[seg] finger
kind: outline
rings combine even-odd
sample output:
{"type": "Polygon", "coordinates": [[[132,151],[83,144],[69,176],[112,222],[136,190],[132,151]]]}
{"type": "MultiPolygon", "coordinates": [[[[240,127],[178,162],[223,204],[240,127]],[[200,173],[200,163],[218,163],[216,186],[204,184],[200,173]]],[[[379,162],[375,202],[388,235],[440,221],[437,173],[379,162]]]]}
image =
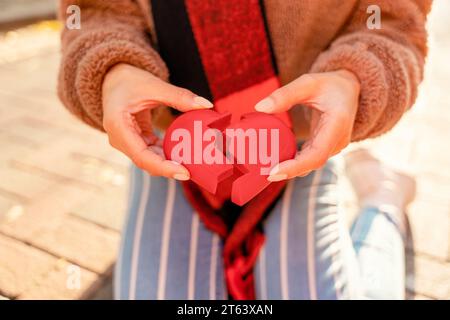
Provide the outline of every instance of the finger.
{"type": "Polygon", "coordinates": [[[285,161],[273,168],[269,175],[268,180],[273,182],[292,178],[298,176],[302,176],[310,172],[323,166],[331,155],[335,147],[339,140],[336,140],[339,130],[339,125],[337,121],[324,119],[323,116],[318,125],[317,131],[310,142],[306,143],[295,159],[285,161]]]}
{"type": "Polygon", "coordinates": [[[151,118],[151,110],[145,109],[138,113],[134,114],[134,118],[133,122],[135,123],[135,127],[136,131],[140,133],[141,137],[143,138],[145,142],[148,146],[157,144],[160,140],[154,132],[152,127],[151,118]]]}
{"type": "Polygon", "coordinates": [[[125,120],[121,121],[118,121],[115,127],[109,132],[110,142],[112,146],[120,150],[130,158],[136,166],[152,175],[162,176],[179,180],[189,180],[190,176],[188,170],[181,165],[172,161],[164,159],[162,152],[155,152],[154,146],[148,146],[140,134],[134,130],[132,126],[125,120]]]}
{"type": "Polygon", "coordinates": [[[170,160],[166,160],[162,155],[158,154],[150,147],[137,152],[133,157],[135,165],[142,169],[146,171],[150,174],[156,176],[161,176],[169,178],[173,178],[177,180],[185,181],[190,179],[190,176],[188,170],[180,164],[170,160]]]}
{"type": "Polygon", "coordinates": [[[205,98],[197,95],[190,91],[190,90],[178,87],[166,82],[162,81],[156,81],[153,88],[154,96],[154,100],[166,105],[170,106],[179,111],[184,112],[191,110],[202,109],[206,109],[213,108],[213,104],[205,98]]]}
{"type": "Polygon", "coordinates": [[[320,83],[319,76],[312,74],[305,74],[286,85],[274,91],[267,97],[256,104],[255,109],[260,112],[271,113],[277,113],[289,110],[294,105],[302,103],[308,103],[314,94],[315,94],[320,83]]]}
{"type": "Polygon", "coordinates": [[[344,137],[339,143],[338,142],[334,149],[331,155],[332,156],[334,156],[338,154],[349,145],[351,139],[345,136],[344,137]]]}

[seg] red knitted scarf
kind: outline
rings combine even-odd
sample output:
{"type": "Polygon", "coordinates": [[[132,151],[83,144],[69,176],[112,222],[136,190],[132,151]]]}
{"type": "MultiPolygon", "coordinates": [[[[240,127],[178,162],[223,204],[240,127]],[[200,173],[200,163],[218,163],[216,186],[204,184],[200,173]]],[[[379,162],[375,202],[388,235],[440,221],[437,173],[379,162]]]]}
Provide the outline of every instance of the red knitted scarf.
{"type": "MultiPolygon", "coordinates": [[[[160,53],[167,65],[171,75],[170,79],[173,84],[186,88],[213,101],[217,112],[232,112],[232,122],[239,120],[242,114],[254,111],[254,105],[269,94],[279,86],[274,59],[271,51],[270,40],[266,27],[262,2],[255,0],[152,0],[152,8],[160,53]]],[[[225,268],[225,276],[229,294],[234,299],[255,299],[254,286],[253,267],[264,238],[260,224],[265,214],[284,188],[285,182],[273,183],[243,207],[237,208],[218,196],[210,194],[191,182],[185,182],[183,186],[186,197],[198,213],[205,226],[220,236],[224,242],[223,256],[225,268]]],[[[279,116],[290,125],[289,116],[285,113],[279,116]]]]}

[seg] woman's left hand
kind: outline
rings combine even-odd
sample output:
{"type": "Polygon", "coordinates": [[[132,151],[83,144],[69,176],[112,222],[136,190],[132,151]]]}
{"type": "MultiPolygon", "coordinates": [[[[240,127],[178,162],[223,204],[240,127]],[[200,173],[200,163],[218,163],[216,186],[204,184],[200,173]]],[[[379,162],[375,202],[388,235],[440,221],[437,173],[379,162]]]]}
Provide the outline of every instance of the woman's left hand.
{"type": "Polygon", "coordinates": [[[340,70],[333,72],[307,74],[303,75],[290,83],[276,90],[268,97],[260,101],[254,108],[258,111],[268,113],[277,113],[289,110],[293,106],[301,104],[311,108],[310,138],[304,143],[301,150],[297,154],[295,159],[284,161],[272,169],[268,178],[269,181],[278,181],[306,175],[310,172],[323,166],[330,157],[338,153],[350,143],[354,120],[357,112],[360,89],[360,82],[353,73],[345,70],[340,70]]]}

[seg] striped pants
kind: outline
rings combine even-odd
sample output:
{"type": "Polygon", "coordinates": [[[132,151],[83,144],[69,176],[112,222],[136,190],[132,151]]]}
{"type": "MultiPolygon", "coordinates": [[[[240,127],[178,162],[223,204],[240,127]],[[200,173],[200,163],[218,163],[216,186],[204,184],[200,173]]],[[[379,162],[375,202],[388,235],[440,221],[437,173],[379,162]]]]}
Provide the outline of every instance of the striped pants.
{"type": "MultiPolygon", "coordinates": [[[[294,179],[289,182],[282,196],[263,224],[266,239],[255,266],[256,298],[264,299],[404,299],[404,243],[400,232],[387,211],[376,208],[363,208],[349,231],[338,203],[339,197],[335,164],[330,160],[325,167],[305,177],[294,179]]],[[[116,299],[227,299],[222,260],[222,244],[220,238],[205,228],[185,198],[177,181],[151,176],[133,167],[131,181],[129,210],[114,278],[114,294],[116,299]]]]}

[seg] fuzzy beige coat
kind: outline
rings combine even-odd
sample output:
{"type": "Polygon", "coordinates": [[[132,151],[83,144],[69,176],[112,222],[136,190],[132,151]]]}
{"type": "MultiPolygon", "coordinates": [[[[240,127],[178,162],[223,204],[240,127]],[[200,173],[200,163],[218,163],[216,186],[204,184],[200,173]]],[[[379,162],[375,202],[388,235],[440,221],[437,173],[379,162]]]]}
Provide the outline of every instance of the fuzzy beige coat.
{"type": "MultiPolygon", "coordinates": [[[[394,126],[405,111],[409,109],[416,98],[418,85],[422,79],[424,60],[427,52],[425,22],[431,6],[430,0],[264,0],[268,25],[281,81],[286,83],[305,73],[346,69],[354,73],[362,83],[359,107],[354,125],[352,141],[380,135],[394,126]],[[368,6],[377,4],[381,10],[381,29],[367,29],[368,6]]],[[[127,63],[146,70],[164,79],[168,80],[168,71],[158,52],[149,0],[62,0],[60,4],[60,18],[65,21],[67,5],[75,4],[81,7],[81,30],[63,30],[62,35],[62,59],[59,77],[58,93],[65,106],[74,114],[90,125],[102,130],[102,106],[101,87],[104,76],[111,67],[119,63],[127,63]]],[[[305,136],[308,125],[299,106],[291,110],[295,128],[301,136],[305,136]]],[[[164,127],[170,122],[170,114],[163,109],[158,111],[155,124],[164,127]]]]}

